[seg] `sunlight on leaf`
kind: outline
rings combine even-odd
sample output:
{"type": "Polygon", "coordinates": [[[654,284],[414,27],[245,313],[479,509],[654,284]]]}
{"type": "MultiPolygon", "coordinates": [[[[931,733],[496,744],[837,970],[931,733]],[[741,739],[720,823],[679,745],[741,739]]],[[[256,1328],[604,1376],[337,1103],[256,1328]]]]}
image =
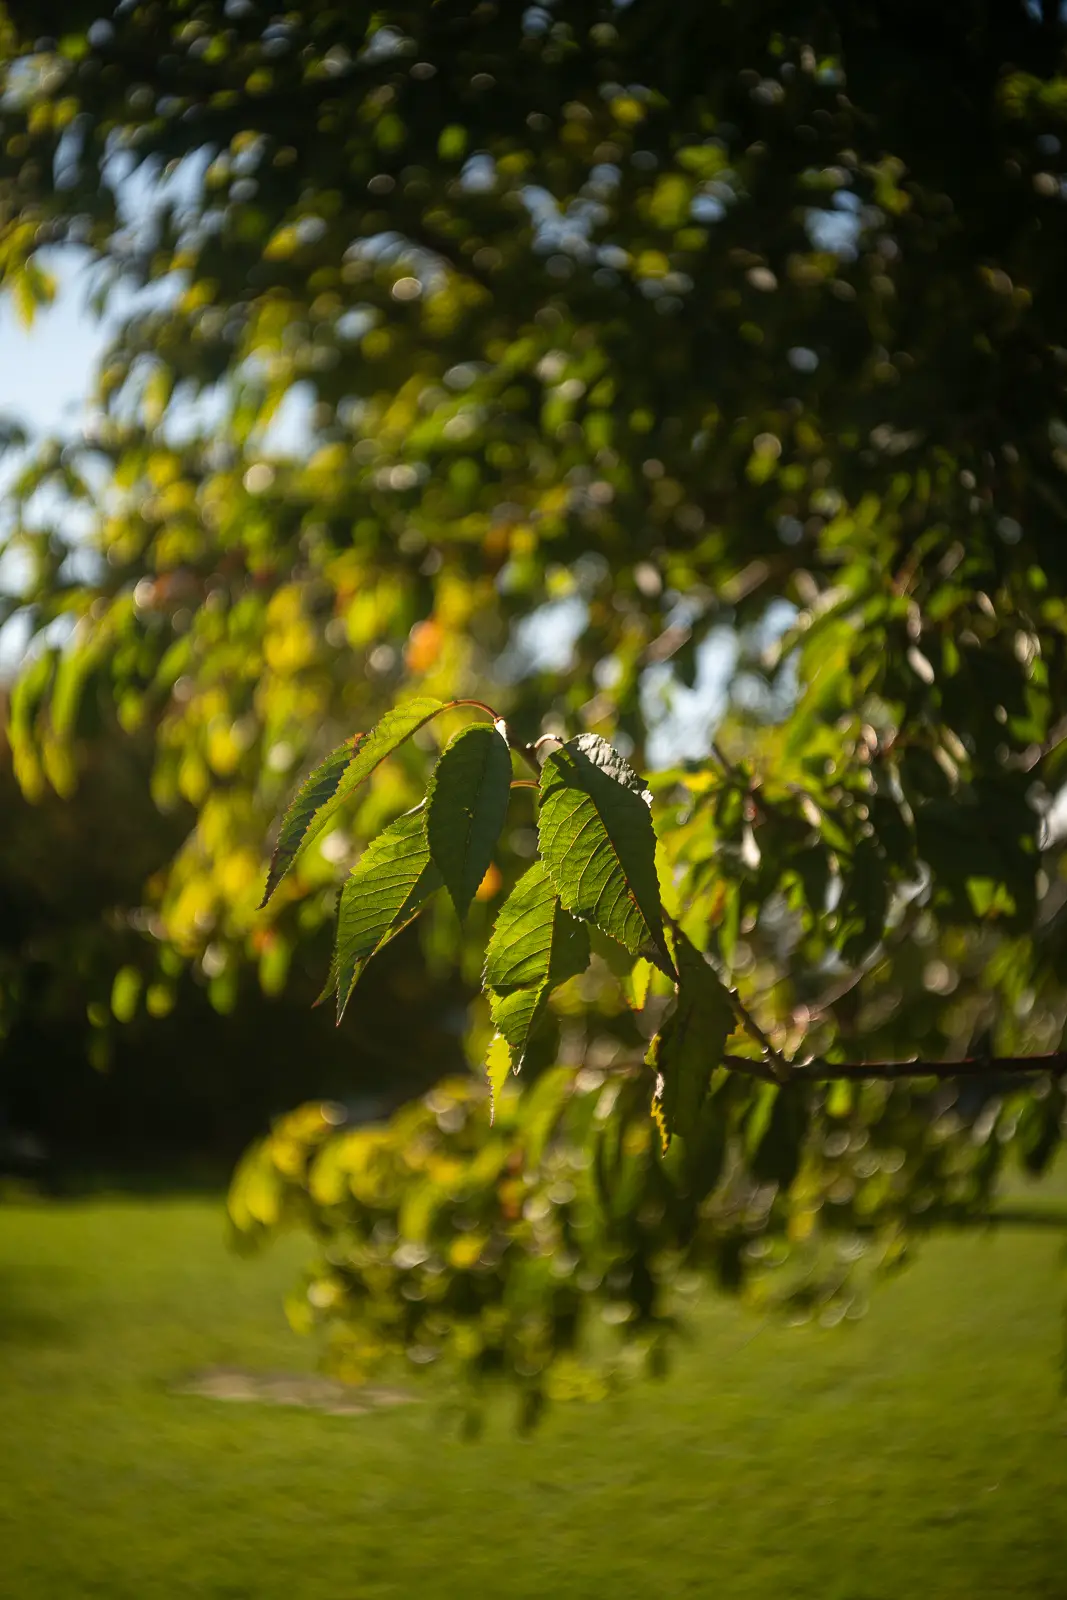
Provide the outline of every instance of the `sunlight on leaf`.
{"type": "Polygon", "coordinates": [[[511,1070],[511,1056],[507,1041],[502,1034],[497,1033],[491,1042],[487,1053],[485,1068],[490,1091],[490,1122],[494,1122],[497,1102],[511,1070]]]}
{"type": "Polygon", "coordinates": [[[589,960],[590,950],[587,928],[562,908],[543,862],[536,862],[520,880],[500,911],[487,951],[484,978],[489,994],[492,1019],[511,1048],[513,1063],[518,1071],[530,1038],[544,1014],[552,988],[585,970],[589,960]]]}
{"type": "Polygon", "coordinates": [[[369,733],[361,734],[336,750],[307,779],[285,815],[270,866],[266,887],[261,905],[265,905],[279,883],[291,867],[298,853],[322,831],[339,808],[384,759],[395,751],[417,730],[444,709],[441,701],[427,697],[419,697],[388,711],[369,733]]]}
{"type": "Polygon", "coordinates": [[[585,734],[549,754],[541,773],[539,832],[542,853],[564,908],[592,922],[634,955],[644,955],[672,977],[673,969],[664,939],[655,860],[655,834],[643,784],[617,752],[595,734],[585,734]]]}
{"type": "Polygon", "coordinates": [[[498,731],[483,724],[473,724],[456,735],[442,755],[434,771],[427,795],[426,834],[432,858],[439,870],[460,918],[464,917],[487,872],[507,811],[512,773],[510,750],[498,731]]]}
{"type": "Polygon", "coordinates": [[[371,956],[400,931],[416,915],[426,898],[441,884],[440,874],[430,859],[424,831],[424,812],[421,806],[399,818],[369,844],[344,885],[341,898],[335,957],[339,1021],[362,969],[371,956]]]}

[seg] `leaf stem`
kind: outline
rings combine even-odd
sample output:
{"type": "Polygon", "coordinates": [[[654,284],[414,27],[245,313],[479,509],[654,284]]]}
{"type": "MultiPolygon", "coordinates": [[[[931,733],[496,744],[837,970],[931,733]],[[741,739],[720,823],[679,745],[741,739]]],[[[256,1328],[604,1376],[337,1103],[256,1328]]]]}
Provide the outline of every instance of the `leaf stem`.
{"type": "Polygon", "coordinates": [[[451,709],[459,707],[467,707],[480,710],[490,717],[503,733],[510,748],[518,754],[533,770],[539,778],[540,771],[533,752],[537,746],[525,746],[510,736],[505,719],[487,703],[471,698],[462,698],[448,702],[444,709],[451,709]]]}
{"type": "Polygon", "coordinates": [[[502,720],[498,712],[486,703],[476,699],[462,698],[447,702],[443,709],[450,709],[462,707],[467,707],[481,710],[491,718],[495,723],[502,720]]]}

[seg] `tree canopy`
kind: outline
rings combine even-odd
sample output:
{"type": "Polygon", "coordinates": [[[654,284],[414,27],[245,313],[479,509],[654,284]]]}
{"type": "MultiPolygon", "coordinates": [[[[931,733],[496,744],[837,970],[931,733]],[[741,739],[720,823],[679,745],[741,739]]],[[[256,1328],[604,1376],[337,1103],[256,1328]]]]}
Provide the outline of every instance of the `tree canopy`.
{"type": "Polygon", "coordinates": [[[353,1364],[385,1348],[518,1374],[535,1409],[550,1369],[561,1389],[587,1306],[655,1342],[669,1326],[678,1265],[714,1266],[723,1282],[844,1306],[856,1293],[855,1259],[892,1260],[921,1221],[980,1212],[1009,1149],[1041,1169],[1062,1135],[1067,903],[1056,800],[1065,779],[1067,356],[1064,37],[1056,6],[980,0],[940,9],[912,4],[659,3],[300,5],[272,15],[253,1],[55,5],[0,3],[0,286],[30,318],[66,249],[87,262],[114,331],[85,431],[24,458],[6,511],[19,580],[4,604],[33,638],[11,705],[10,741],[23,789],[71,791],[100,717],[153,746],[152,797],[184,823],[176,850],[144,883],[142,965],[189,963],[224,1006],[244,963],[281,986],[293,948],[342,909],[334,986],[341,1004],[371,953],[415,912],[428,967],[454,970],[468,996],[467,1051],[478,1070],[497,1030],[533,1087],[501,1102],[491,1131],[477,1080],[442,1088],[385,1130],[345,1130],[332,1106],[305,1107],[249,1157],[235,1190],[234,1219],[249,1232],[299,1214],[329,1240],[303,1312],[332,1321],[353,1364]],[[619,900],[607,876],[563,867],[566,843],[597,828],[604,783],[639,870],[619,900]],[[509,748],[469,704],[488,705],[538,769],[513,793],[509,748]],[[665,1155],[647,1112],[656,1070],[679,1132],[665,1155]],[[328,752],[287,813],[261,911],[270,827],[328,752]],[[703,1073],[698,1093],[663,1069],[664,1049],[703,1073]],[[409,821],[442,741],[425,814],[409,821]],[[1045,1074],[1019,1076],[1018,1058],[1045,1053],[1045,1074]],[[385,863],[390,905],[364,892],[385,863]],[[478,829],[457,817],[476,780],[478,829]],[[728,1038],[739,1014],[761,1049],[728,1038]]]}

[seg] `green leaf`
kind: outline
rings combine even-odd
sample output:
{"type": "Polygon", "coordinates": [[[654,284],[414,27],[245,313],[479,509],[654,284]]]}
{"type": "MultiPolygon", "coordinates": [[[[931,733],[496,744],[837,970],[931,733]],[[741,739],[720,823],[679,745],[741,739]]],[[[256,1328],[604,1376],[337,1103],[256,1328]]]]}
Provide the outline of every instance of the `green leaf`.
{"type": "Polygon", "coordinates": [[[511,758],[507,742],[495,728],[484,724],[474,724],[462,730],[449,744],[436,765],[427,794],[426,833],[431,857],[439,871],[462,920],[487,870],[506,815],[512,777],[511,758]]]}
{"type": "Polygon", "coordinates": [[[285,814],[269,868],[267,881],[260,907],[265,906],[278,884],[288,871],[307,835],[309,826],[315,814],[335,793],[342,777],[368,735],[358,734],[335,749],[305,780],[285,814]]]}
{"type": "Polygon", "coordinates": [[[595,734],[585,734],[552,752],[543,765],[540,788],[539,833],[541,851],[564,908],[593,923],[634,955],[644,955],[673,978],[675,972],[665,943],[655,863],[655,835],[643,783],[617,752],[595,734]]]}
{"type": "Polygon", "coordinates": [[[530,1038],[544,1014],[550,992],[554,987],[586,969],[591,949],[586,927],[562,908],[544,863],[537,861],[520,880],[501,909],[487,949],[484,976],[493,1021],[510,1046],[515,1070],[519,1069],[530,1038]]]}
{"type": "Polygon", "coordinates": [[[650,1047],[648,1062],[658,1074],[654,1110],[666,1141],[675,1133],[686,1137],[694,1132],[714,1072],[720,1065],[734,1020],[729,994],[705,959],[679,928],[675,935],[675,954],[678,971],[678,996],[675,1010],[650,1047]]]}
{"type": "Polygon", "coordinates": [[[511,1069],[511,1055],[507,1040],[498,1032],[491,1041],[486,1058],[485,1069],[490,1091],[490,1123],[494,1123],[496,1103],[511,1069]]]}
{"type": "Polygon", "coordinates": [[[270,866],[261,906],[265,905],[301,850],[318,835],[341,806],[380,763],[404,743],[409,736],[444,709],[443,703],[430,697],[418,697],[387,712],[369,733],[360,733],[333,751],[307,778],[285,814],[270,866]]]}
{"type": "Polygon", "coordinates": [[[368,960],[414,918],[428,896],[442,884],[439,872],[431,861],[425,837],[424,811],[421,805],[397,819],[367,846],[345,883],[341,897],[335,955],[339,1022],[359,976],[368,960]]]}

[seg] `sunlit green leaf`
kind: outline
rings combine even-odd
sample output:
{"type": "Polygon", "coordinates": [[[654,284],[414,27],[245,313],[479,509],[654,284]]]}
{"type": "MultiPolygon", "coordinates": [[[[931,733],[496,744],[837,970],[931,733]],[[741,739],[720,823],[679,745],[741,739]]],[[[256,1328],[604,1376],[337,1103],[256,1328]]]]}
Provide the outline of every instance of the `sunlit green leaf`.
{"type": "Polygon", "coordinates": [[[586,969],[590,952],[588,933],[584,925],[562,908],[544,864],[538,861],[520,880],[501,909],[487,950],[484,981],[489,994],[492,1019],[510,1047],[516,1070],[520,1066],[530,1037],[543,1016],[552,988],[586,969]]]}
{"type": "Polygon", "coordinates": [[[504,738],[494,727],[475,723],[456,735],[437,762],[427,794],[426,831],[430,854],[462,919],[489,866],[506,815],[512,774],[510,751],[504,738]]]}
{"type": "Polygon", "coordinates": [[[279,838],[272,857],[261,905],[265,905],[301,850],[319,834],[339,808],[380,763],[443,708],[440,701],[425,696],[404,703],[386,713],[370,733],[362,733],[336,749],[304,782],[283,818],[279,838]]]}
{"type": "Polygon", "coordinates": [[[647,1001],[652,975],[652,967],[650,962],[642,957],[636,961],[627,982],[627,993],[629,1001],[636,1011],[643,1010],[647,1001]]]}
{"type": "Polygon", "coordinates": [[[542,854],[562,903],[567,910],[590,921],[633,954],[645,956],[667,973],[674,972],[665,943],[655,864],[655,834],[642,782],[620,755],[597,735],[585,734],[552,752],[544,762],[540,787],[539,835],[542,854]]]}
{"type": "Polygon", "coordinates": [[[366,739],[367,734],[358,734],[335,749],[306,779],[284,815],[278,839],[271,860],[261,906],[266,904],[277,885],[289,870],[301,846],[306,842],[309,827],[317,811],[333,797],[345,771],[366,739]]]}
{"type": "Polygon", "coordinates": [[[511,1054],[507,1039],[500,1033],[496,1033],[493,1038],[487,1051],[485,1067],[486,1075],[490,1090],[490,1121],[495,1120],[495,1109],[501,1092],[511,1070],[511,1054]]]}
{"type": "Polygon", "coordinates": [[[424,812],[421,806],[399,818],[369,844],[346,881],[341,896],[335,953],[338,1017],[340,1021],[357,980],[367,961],[417,914],[427,896],[440,886],[441,876],[430,859],[424,828],[424,812]]]}

